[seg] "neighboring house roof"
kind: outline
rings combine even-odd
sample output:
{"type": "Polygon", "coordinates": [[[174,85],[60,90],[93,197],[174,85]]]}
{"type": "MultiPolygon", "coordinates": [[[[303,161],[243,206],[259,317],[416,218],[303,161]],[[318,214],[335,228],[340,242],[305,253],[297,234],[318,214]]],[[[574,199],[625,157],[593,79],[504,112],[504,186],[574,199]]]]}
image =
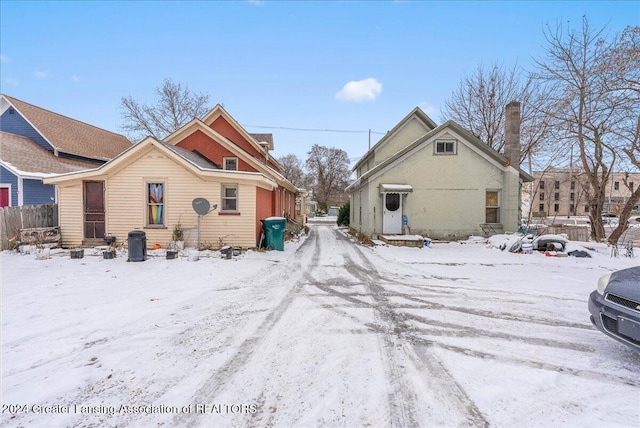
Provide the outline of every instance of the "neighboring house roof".
{"type": "Polygon", "coordinates": [[[47,110],[3,94],[2,96],[53,146],[56,151],[82,157],[106,161],[113,158],[133,145],[126,137],[47,110]]]}
{"type": "Polygon", "coordinates": [[[45,179],[44,184],[55,184],[78,179],[84,179],[107,174],[110,170],[124,166],[132,162],[139,153],[143,153],[151,146],[156,148],[188,169],[196,175],[215,177],[226,180],[249,180],[259,183],[260,186],[271,189],[277,186],[274,180],[261,173],[238,171],[231,171],[223,170],[195,153],[176,147],[164,142],[159,141],[152,137],[148,137],[108,162],[93,170],[67,173],[55,176],[45,179]]]}
{"type": "Polygon", "coordinates": [[[86,162],[70,159],[56,157],[53,153],[45,149],[29,138],[13,134],[0,131],[0,152],[2,155],[1,163],[8,169],[18,176],[37,178],[47,177],[56,174],[92,169],[96,167],[95,163],[86,162]]]}
{"type": "Polygon", "coordinates": [[[382,138],[370,148],[354,166],[351,171],[355,171],[358,168],[379,148],[383,145],[391,138],[414,117],[423,123],[428,130],[432,130],[437,127],[436,123],[418,107],[415,107],[412,111],[403,118],[394,128],[387,132],[383,138],[382,138]]]}
{"type": "Polygon", "coordinates": [[[274,148],[273,134],[255,133],[248,134],[255,139],[258,143],[263,142],[267,142],[269,150],[273,150],[274,148]]]}
{"type": "MultiPolygon", "coordinates": [[[[509,167],[509,160],[494,149],[484,143],[464,128],[452,120],[449,120],[416,140],[404,148],[367,171],[357,180],[347,187],[347,191],[352,191],[360,187],[366,183],[371,176],[392,166],[396,161],[409,153],[439,133],[448,128],[452,130],[461,136],[474,147],[486,155],[492,160],[504,168],[509,167]]],[[[533,177],[520,169],[519,176],[524,182],[528,182],[535,181],[533,177]]]]}

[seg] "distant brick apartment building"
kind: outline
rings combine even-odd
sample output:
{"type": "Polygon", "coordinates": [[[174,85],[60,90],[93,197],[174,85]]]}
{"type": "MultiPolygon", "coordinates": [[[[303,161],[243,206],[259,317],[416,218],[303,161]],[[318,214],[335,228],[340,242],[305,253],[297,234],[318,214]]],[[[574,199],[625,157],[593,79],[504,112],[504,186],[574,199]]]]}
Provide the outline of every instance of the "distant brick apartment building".
{"type": "MultiPolygon", "coordinates": [[[[551,169],[543,172],[539,171],[534,172],[533,195],[531,202],[532,217],[563,216],[588,216],[589,208],[586,198],[586,190],[589,185],[588,180],[583,171],[576,169],[551,169]]],[[[628,187],[624,184],[626,173],[613,173],[611,180],[607,183],[605,203],[603,209],[603,213],[619,214],[625,204],[629,198],[633,189],[640,184],[640,173],[630,173],[627,179],[628,187]]]]}

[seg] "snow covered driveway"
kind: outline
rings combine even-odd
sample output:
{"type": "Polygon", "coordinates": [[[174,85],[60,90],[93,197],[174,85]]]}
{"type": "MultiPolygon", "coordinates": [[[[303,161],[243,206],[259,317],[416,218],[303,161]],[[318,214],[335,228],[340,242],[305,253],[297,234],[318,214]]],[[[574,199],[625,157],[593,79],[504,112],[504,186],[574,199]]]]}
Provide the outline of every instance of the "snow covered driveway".
{"type": "Polygon", "coordinates": [[[596,248],[591,259],[559,258],[505,253],[478,243],[435,244],[428,249],[356,246],[333,226],[317,225],[302,244],[287,244],[285,252],[249,253],[234,260],[203,258],[199,262],[153,258],[142,263],[126,263],[126,255],[109,261],[92,255],[76,261],[62,252],[45,261],[8,252],[2,253],[2,426],[275,426],[279,427],[388,426],[640,426],[640,356],[591,327],[586,301],[601,274],[637,263],[637,259],[611,259],[605,247],[596,248]]]}

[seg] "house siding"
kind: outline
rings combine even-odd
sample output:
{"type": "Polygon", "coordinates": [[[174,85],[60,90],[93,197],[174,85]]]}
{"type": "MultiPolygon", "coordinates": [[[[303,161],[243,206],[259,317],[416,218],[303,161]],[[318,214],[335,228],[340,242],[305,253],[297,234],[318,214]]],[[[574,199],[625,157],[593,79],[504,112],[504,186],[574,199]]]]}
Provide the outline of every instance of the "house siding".
{"type": "Polygon", "coordinates": [[[412,118],[382,145],[376,149],[372,164],[368,165],[369,169],[389,158],[422,136],[429,132],[429,129],[415,117],[412,118]]]}
{"type": "Polygon", "coordinates": [[[0,117],[0,131],[23,136],[29,138],[47,150],[54,151],[54,147],[49,144],[38,131],[34,129],[24,117],[20,114],[18,110],[10,106],[0,117]],[[10,114],[13,108],[14,113],[10,114]]]}
{"type": "Polygon", "coordinates": [[[259,159],[264,159],[264,153],[259,152],[256,148],[243,137],[237,129],[230,124],[224,117],[220,116],[211,123],[210,127],[220,134],[224,136],[228,139],[247,152],[253,157],[259,159]]]}
{"type": "Polygon", "coordinates": [[[256,242],[259,243],[260,236],[262,227],[260,220],[267,218],[274,215],[274,208],[272,200],[272,192],[265,189],[257,188],[256,191],[256,242]]]}
{"type": "Polygon", "coordinates": [[[175,146],[191,151],[196,150],[201,154],[221,168],[224,167],[223,159],[226,157],[238,157],[238,170],[240,171],[257,172],[257,170],[251,166],[241,158],[199,130],[198,130],[193,133],[182,140],[175,146]]]}
{"type": "Polygon", "coordinates": [[[0,165],[0,183],[4,185],[10,185],[11,190],[10,192],[11,206],[18,206],[18,177],[4,167],[0,165]]]}
{"type": "Polygon", "coordinates": [[[59,223],[62,242],[62,246],[69,248],[81,246],[83,239],[83,194],[81,181],[77,181],[72,183],[60,185],[58,187],[58,195],[59,199],[58,203],[59,223]]]}
{"type": "MultiPolygon", "coordinates": [[[[192,207],[192,200],[197,197],[206,198],[212,206],[216,204],[221,207],[221,183],[238,183],[238,215],[220,215],[219,209],[201,218],[201,244],[214,246],[229,245],[248,247],[256,247],[256,185],[231,178],[223,181],[197,176],[183,166],[154,147],[150,147],[126,164],[112,170],[108,175],[92,177],[90,181],[105,180],[106,233],[116,237],[118,243],[127,242],[129,231],[144,230],[149,248],[158,242],[163,248],[170,244],[174,225],[180,222],[185,229],[185,241],[187,246],[195,246],[197,239],[197,216],[192,207]],[[165,182],[165,227],[157,228],[147,226],[146,186],[148,182],[165,182]]],[[[64,245],[69,247],[81,245],[83,238],[83,210],[82,181],[78,180],[69,185],[60,185],[60,218],[64,245]]]]}
{"type": "Polygon", "coordinates": [[[55,186],[43,184],[41,179],[25,179],[23,181],[23,205],[28,205],[51,204],[55,202],[55,186]]]}
{"type": "Polygon", "coordinates": [[[379,192],[380,184],[410,184],[414,191],[403,198],[403,214],[407,216],[411,232],[436,238],[456,239],[482,233],[481,224],[485,223],[485,196],[487,190],[498,190],[500,194],[500,204],[501,220],[505,230],[512,231],[517,227],[517,202],[519,185],[512,180],[518,181],[517,171],[506,171],[490,162],[475,150],[463,142],[462,138],[456,134],[445,132],[430,139],[394,163],[392,167],[379,174],[371,176],[367,184],[351,193],[351,199],[354,209],[353,228],[374,236],[382,233],[382,198],[379,192]],[[434,142],[440,139],[456,139],[457,143],[457,155],[434,155],[434,142]],[[362,226],[358,225],[359,191],[363,190],[362,226]]]}

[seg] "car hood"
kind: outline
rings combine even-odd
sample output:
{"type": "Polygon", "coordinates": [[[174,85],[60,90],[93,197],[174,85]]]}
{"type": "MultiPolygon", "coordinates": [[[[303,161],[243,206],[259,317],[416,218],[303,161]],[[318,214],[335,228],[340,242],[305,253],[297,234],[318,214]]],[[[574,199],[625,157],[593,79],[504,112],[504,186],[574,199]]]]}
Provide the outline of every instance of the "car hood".
{"type": "Polygon", "coordinates": [[[612,273],[608,284],[606,288],[606,293],[611,293],[622,296],[626,298],[635,300],[636,301],[640,301],[640,266],[617,271],[612,273]]]}

